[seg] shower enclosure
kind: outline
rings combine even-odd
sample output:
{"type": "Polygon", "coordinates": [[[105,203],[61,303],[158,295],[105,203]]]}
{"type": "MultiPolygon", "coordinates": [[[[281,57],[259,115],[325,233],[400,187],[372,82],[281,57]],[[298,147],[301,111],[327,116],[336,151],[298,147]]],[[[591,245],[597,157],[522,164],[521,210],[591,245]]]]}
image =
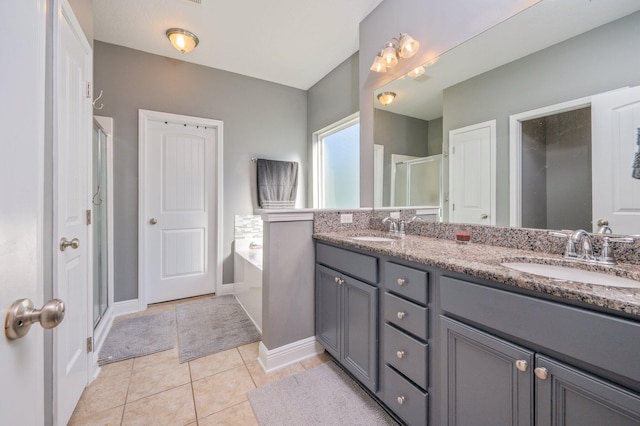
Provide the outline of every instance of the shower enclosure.
{"type": "Polygon", "coordinates": [[[429,206],[442,208],[442,180],[441,176],[442,164],[442,155],[431,156],[402,161],[395,164],[395,172],[392,189],[392,206],[429,206]]]}
{"type": "Polygon", "coordinates": [[[98,121],[94,119],[93,132],[92,155],[93,168],[92,185],[92,211],[91,218],[93,249],[93,327],[97,327],[107,310],[109,297],[108,290],[109,271],[108,228],[108,206],[109,200],[108,196],[107,151],[107,135],[98,121]]]}

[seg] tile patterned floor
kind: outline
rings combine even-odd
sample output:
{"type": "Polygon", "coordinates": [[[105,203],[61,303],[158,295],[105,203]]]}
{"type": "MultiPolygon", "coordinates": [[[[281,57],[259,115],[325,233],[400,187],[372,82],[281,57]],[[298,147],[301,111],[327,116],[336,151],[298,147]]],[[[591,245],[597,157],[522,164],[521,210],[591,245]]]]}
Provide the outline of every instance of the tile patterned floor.
{"type": "MultiPolygon", "coordinates": [[[[99,376],[84,392],[68,425],[187,425],[191,426],[230,425],[258,425],[246,395],[248,391],[314,367],[327,361],[328,357],[321,355],[307,359],[266,375],[257,362],[258,354],[258,343],[249,344],[181,364],[179,364],[177,343],[172,350],[104,365],[99,376]]],[[[134,316],[147,315],[173,310],[183,300],[153,305],[143,312],[117,318],[116,321],[134,316]]]]}

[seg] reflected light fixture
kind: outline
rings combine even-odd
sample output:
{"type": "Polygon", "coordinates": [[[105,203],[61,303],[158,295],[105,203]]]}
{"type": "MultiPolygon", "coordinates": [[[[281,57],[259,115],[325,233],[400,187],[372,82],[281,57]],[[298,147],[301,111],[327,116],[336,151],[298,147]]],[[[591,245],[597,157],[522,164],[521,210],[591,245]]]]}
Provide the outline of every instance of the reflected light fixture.
{"type": "Polygon", "coordinates": [[[394,100],[396,96],[396,93],[392,92],[382,92],[377,95],[377,98],[381,104],[385,106],[391,104],[394,100]]]}
{"type": "Polygon", "coordinates": [[[419,48],[419,42],[414,39],[409,35],[405,33],[401,33],[399,37],[385,43],[383,50],[378,54],[376,56],[370,70],[376,72],[386,72],[386,68],[396,67],[400,58],[409,58],[415,55],[419,48]]]}
{"type": "Polygon", "coordinates": [[[166,34],[174,48],[175,48],[182,53],[187,53],[194,49],[198,45],[199,41],[198,37],[194,34],[189,31],[183,29],[177,28],[171,28],[166,31],[166,34]]]}
{"type": "Polygon", "coordinates": [[[416,78],[424,74],[425,72],[425,68],[422,66],[420,66],[412,70],[407,73],[407,76],[411,78],[416,78]]]}

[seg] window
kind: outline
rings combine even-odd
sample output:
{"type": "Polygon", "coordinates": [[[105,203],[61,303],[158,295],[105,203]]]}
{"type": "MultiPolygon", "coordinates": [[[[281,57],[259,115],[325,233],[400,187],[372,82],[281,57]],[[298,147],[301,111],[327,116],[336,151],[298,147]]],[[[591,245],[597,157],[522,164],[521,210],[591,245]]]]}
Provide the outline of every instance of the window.
{"type": "Polygon", "coordinates": [[[360,141],[359,114],[357,113],[314,133],[314,208],[358,208],[360,203],[360,141]]]}

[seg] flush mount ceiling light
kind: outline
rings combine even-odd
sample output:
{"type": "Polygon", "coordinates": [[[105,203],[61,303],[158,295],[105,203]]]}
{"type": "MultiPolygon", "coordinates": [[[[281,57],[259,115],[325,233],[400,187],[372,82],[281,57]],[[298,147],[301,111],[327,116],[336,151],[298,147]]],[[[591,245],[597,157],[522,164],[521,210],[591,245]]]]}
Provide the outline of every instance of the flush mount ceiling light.
{"type": "Polygon", "coordinates": [[[177,28],[171,28],[166,31],[166,34],[169,39],[171,43],[176,49],[182,53],[187,53],[194,49],[198,45],[199,41],[198,37],[194,34],[189,31],[183,29],[177,28]]]}
{"type": "Polygon", "coordinates": [[[399,58],[409,58],[415,55],[419,48],[419,42],[414,39],[409,35],[405,33],[401,33],[399,37],[385,43],[383,50],[378,54],[376,56],[370,70],[376,72],[386,72],[386,68],[397,66],[399,58]]]}
{"type": "Polygon", "coordinates": [[[394,100],[396,96],[396,93],[392,92],[382,92],[377,95],[377,98],[381,104],[385,106],[391,104],[394,100]]]}

